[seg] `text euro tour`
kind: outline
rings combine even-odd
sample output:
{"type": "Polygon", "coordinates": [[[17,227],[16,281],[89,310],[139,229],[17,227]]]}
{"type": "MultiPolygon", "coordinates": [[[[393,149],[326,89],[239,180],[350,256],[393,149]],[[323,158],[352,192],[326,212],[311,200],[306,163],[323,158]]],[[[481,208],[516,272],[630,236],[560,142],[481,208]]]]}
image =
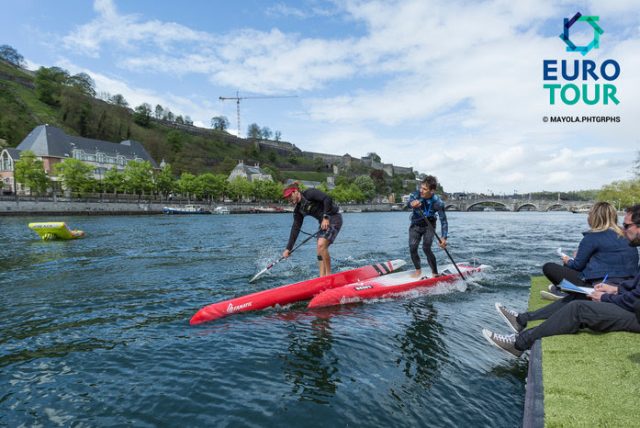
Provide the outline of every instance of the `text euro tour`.
{"type": "MultiPolygon", "coordinates": [[[[596,82],[601,79],[608,82],[616,80],[620,73],[620,66],[616,60],[608,59],[601,63],[599,67],[593,60],[575,60],[571,61],[563,60],[558,64],[559,60],[543,60],[543,81],[557,81],[560,77],[566,81],[596,82]]],[[[572,83],[545,83],[542,88],[549,90],[549,100],[551,105],[555,105],[559,95],[560,100],[567,105],[574,105],[581,100],[588,105],[602,104],[608,105],[610,101],[617,105],[619,101],[616,95],[617,87],[611,83],[584,83],[580,85],[572,83]]]]}

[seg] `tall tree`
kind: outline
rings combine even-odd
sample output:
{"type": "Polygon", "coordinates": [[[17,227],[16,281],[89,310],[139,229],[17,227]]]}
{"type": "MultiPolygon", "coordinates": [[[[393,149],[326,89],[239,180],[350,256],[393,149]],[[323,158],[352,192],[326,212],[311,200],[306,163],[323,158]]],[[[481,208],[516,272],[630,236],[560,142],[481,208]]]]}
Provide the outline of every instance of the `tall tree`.
{"type": "Polygon", "coordinates": [[[72,76],[69,78],[67,83],[81,91],[84,95],[92,97],[96,97],[95,84],[92,78],[86,73],[82,72],[72,76]]]}
{"type": "Polygon", "coordinates": [[[125,167],[124,172],[125,185],[128,190],[135,194],[142,195],[151,192],[154,186],[153,177],[153,169],[151,163],[148,161],[129,161],[125,167]]]}
{"type": "Polygon", "coordinates": [[[8,45],[0,45],[0,59],[8,62],[18,67],[22,67],[24,63],[24,57],[14,48],[8,45]]]}
{"type": "Polygon", "coordinates": [[[48,68],[44,67],[40,67],[35,76],[36,96],[42,101],[50,105],[58,105],[60,102],[60,97],[63,87],[67,82],[69,78],[69,75],[67,71],[58,67],[52,67],[48,68]]]}
{"type": "Polygon", "coordinates": [[[213,129],[221,131],[225,131],[228,129],[229,123],[228,119],[224,116],[216,116],[211,119],[211,125],[213,129]]]}
{"type": "Polygon", "coordinates": [[[139,125],[145,127],[149,127],[151,119],[151,111],[152,113],[151,106],[147,103],[143,103],[135,108],[133,116],[134,121],[139,125]]]}
{"type": "Polygon", "coordinates": [[[154,117],[159,120],[160,119],[162,119],[164,115],[164,108],[159,104],[157,104],[155,108],[155,110],[154,117]]]}
{"type": "Polygon", "coordinates": [[[112,96],[109,100],[110,103],[117,106],[126,108],[129,105],[124,96],[120,94],[117,94],[112,96]]]}
{"type": "Polygon", "coordinates": [[[157,174],[155,180],[156,190],[166,198],[174,189],[175,185],[175,180],[173,174],[172,169],[170,164],[166,164],[157,174]]]}
{"type": "Polygon", "coordinates": [[[276,130],[274,136],[274,140],[277,141],[281,141],[281,132],[278,130],[276,130]]]}
{"type": "Polygon", "coordinates": [[[32,194],[34,193],[39,194],[46,192],[49,182],[49,180],[45,172],[43,162],[42,160],[37,159],[36,155],[31,150],[26,150],[20,153],[20,159],[15,162],[15,178],[16,182],[21,184],[25,187],[29,188],[29,193],[32,194]]]}
{"type": "Polygon", "coordinates": [[[54,170],[56,174],[60,179],[64,185],[64,187],[72,193],[80,193],[87,185],[92,177],[93,167],[88,164],[77,159],[70,158],[62,161],[54,166],[54,170]]]}
{"type": "Polygon", "coordinates": [[[261,128],[255,123],[253,123],[248,126],[247,135],[250,138],[258,139],[262,137],[261,133],[262,131],[261,128]]]}
{"type": "Polygon", "coordinates": [[[265,126],[266,127],[262,127],[261,132],[261,137],[266,140],[269,140],[272,136],[272,132],[270,128],[265,126]]]}
{"type": "Polygon", "coordinates": [[[106,172],[103,179],[103,187],[105,191],[110,192],[116,194],[124,191],[124,174],[121,172],[115,166],[106,172]]]}

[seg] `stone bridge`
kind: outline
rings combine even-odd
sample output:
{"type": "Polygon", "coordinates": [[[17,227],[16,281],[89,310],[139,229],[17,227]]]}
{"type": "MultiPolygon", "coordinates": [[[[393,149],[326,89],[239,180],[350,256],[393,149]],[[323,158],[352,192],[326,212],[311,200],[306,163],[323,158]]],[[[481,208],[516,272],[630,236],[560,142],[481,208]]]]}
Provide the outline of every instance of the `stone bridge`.
{"type": "Polygon", "coordinates": [[[447,211],[476,211],[489,210],[493,209],[503,211],[511,211],[515,212],[522,211],[560,211],[587,212],[591,207],[595,201],[544,200],[522,198],[480,197],[482,198],[449,199],[445,202],[447,211]]]}

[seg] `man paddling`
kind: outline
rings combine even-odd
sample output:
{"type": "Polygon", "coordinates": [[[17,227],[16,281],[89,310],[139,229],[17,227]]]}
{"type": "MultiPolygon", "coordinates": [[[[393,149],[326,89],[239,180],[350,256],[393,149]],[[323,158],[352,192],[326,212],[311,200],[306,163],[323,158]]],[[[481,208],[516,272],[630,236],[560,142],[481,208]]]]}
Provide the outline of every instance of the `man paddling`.
{"type": "Polygon", "coordinates": [[[438,276],[438,272],[436,258],[431,248],[435,232],[436,222],[436,215],[440,219],[441,227],[441,239],[438,244],[441,248],[445,249],[447,244],[448,224],[444,207],[444,202],[435,193],[437,186],[437,178],[430,175],[425,177],[421,183],[419,191],[413,192],[410,196],[407,206],[413,209],[410,219],[411,222],[409,230],[409,246],[411,258],[415,268],[415,277],[422,277],[421,262],[418,252],[418,247],[422,238],[423,243],[422,247],[434,277],[438,276]],[[430,224],[426,224],[428,220],[430,224]]]}
{"type": "Polygon", "coordinates": [[[298,183],[294,183],[283,190],[283,197],[295,206],[293,214],[294,221],[291,227],[289,240],[282,256],[286,258],[288,257],[295,243],[300,231],[305,216],[309,215],[317,219],[320,223],[320,232],[318,233],[317,248],[317,254],[319,269],[319,276],[325,276],[331,274],[331,265],[330,256],[328,248],[334,241],[338,234],[342,226],[342,217],[339,212],[339,208],[328,195],[319,190],[315,189],[300,190],[298,183]]]}

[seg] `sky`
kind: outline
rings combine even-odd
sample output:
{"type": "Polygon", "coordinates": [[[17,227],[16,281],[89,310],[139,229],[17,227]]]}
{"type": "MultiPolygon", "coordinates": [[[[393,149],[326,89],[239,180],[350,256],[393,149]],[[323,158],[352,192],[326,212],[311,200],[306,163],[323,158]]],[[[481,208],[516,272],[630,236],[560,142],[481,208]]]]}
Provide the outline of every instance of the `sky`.
{"type": "MultiPolygon", "coordinates": [[[[360,157],[375,151],[385,162],[437,176],[447,192],[509,193],[595,189],[614,181],[632,179],[632,168],[640,147],[640,13],[637,1],[458,0],[342,1],[192,0],[186,2],[103,0],[0,0],[0,43],[12,46],[25,58],[28,68],[59,66],[73,74],[85,72],[95,80],[97,93],[122,94],[132,108],[146,102],[168,108],[176,115],[189,116],[197,126],[210,127],[212,116],[227,116],[232,134],[237,132],[236,103],[218,97],[249,97],[240,101],[240,132],[243,137],[251,122],[275,131],[302,150],[360,157]],[[561,37],[564,19],[577,14],[597,16],[600,29],[599,47],[586,53],[568,52],[561,37]],[[614,85],[618,102],[567,105],[558,99],[552,106],[546,84],[575,84],[592,98],[597,86],[602,93],[606,84],[614,85]],[[574,63],[594,62],[597,81],[587,74],[587,80],[543,80],[543,60],[565,61],[572,71],[574,63]],[[602,78],[601,67],[612,59],[618,64],[620,73],[613,81],[602,78]],[[553,122],[548,118],[616,117],[610,122],[553,122]]],[[[570,28],[570,41],[579,46],[590,44],[596,31],[587,22],[578,22],[570,28]]],[[[614,67],[610,61],[604,72],[611,77],[614,67]]]]}

